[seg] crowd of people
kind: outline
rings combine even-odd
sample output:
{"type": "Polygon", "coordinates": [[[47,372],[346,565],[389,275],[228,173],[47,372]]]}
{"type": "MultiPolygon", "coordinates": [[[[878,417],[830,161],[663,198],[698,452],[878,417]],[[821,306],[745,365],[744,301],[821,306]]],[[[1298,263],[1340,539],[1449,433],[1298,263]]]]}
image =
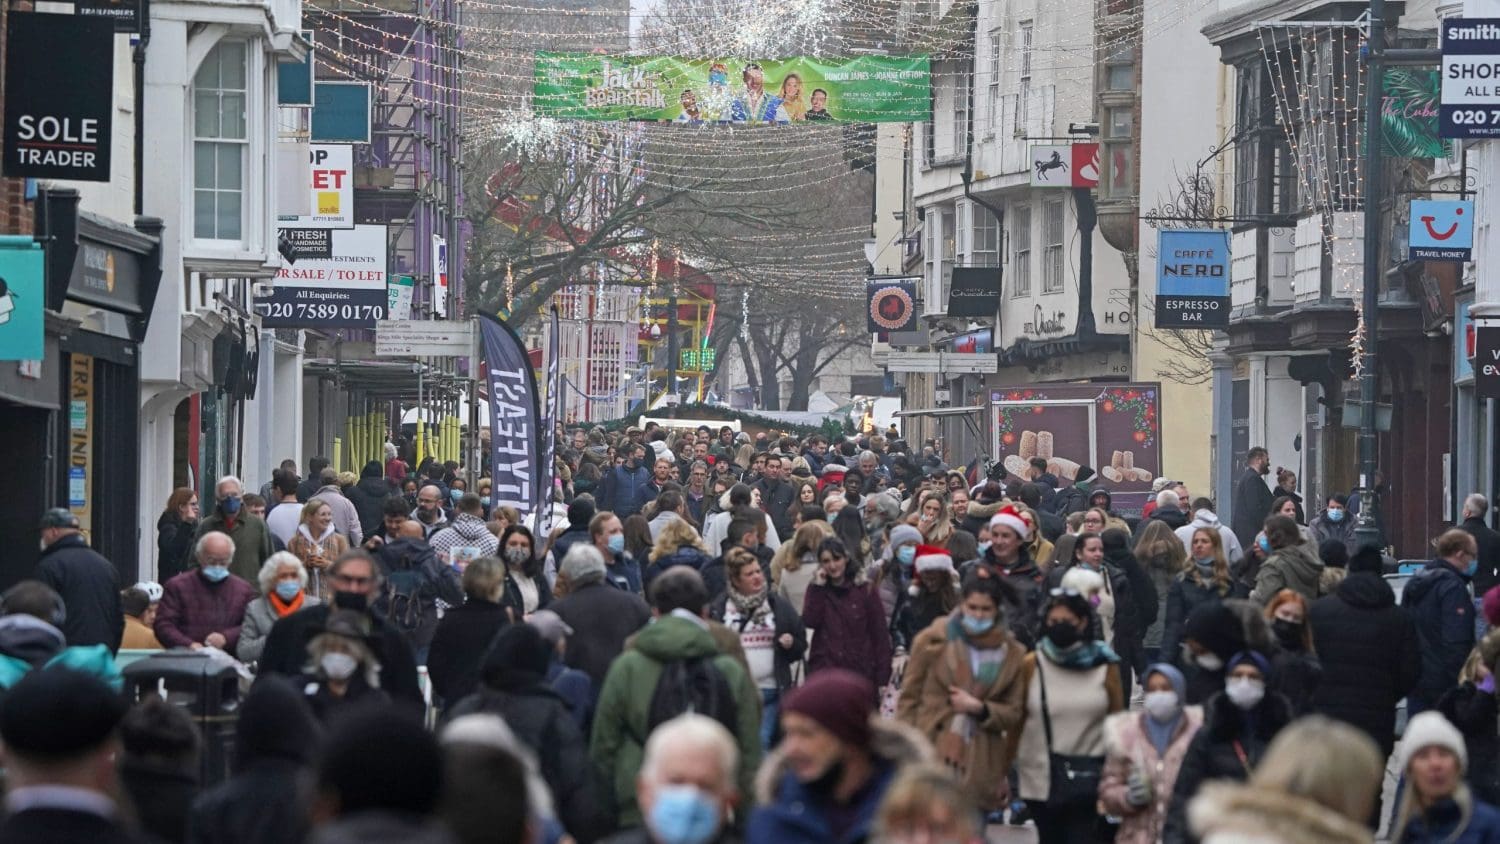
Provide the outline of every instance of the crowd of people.
{"type": "Polygon", "coordinates": [[[654,427],[558,431],[557,524],[494,499],[484,477],[470,491],[455,464],[407,465],[397,450],[347,476],[314,458],[304,479],[288,460],[258,496],[232,476],[217,481],[207,516],[192,489],[174,491],[158,523],[161,580],[122,588],[113,566],[88,547],[68,510],[46,513],[38,573],[0,598],[0,750],[7,794],[0,841],[421,842],[981,842],[990,824],[1032,827],[1039,842],[1371,842],[1500,842],[1500,732],[1495,693],[1500,645],[1500,535],[1486,526],[1489,502],[1470,495],[1461,524],[1434,539],[1436,558],[1406,582],[1399,602],[1380,548],[1355,542],[1348,497],[1304,502],[1285,471],[1268,484],[1268,454],[1253,448],[1226,525],[1211,500],[1161,477],[1143,514],[1117,512],[1111,491],[1088,466],[1060,481],[1038,460],[1019,478],[998,467],[983,478],[947,468],[934,442],[914,449],[897,436],[802,437],[654,427]],[[153,695],[129,703],[114,654],[163,648],[238,662],[253,679],[239,709],[233,774],[219,782],[201,777],[202,737],[190,715],[153,695]],[[1381,803],[1388,759],[1401,785],[1381,803]]]}

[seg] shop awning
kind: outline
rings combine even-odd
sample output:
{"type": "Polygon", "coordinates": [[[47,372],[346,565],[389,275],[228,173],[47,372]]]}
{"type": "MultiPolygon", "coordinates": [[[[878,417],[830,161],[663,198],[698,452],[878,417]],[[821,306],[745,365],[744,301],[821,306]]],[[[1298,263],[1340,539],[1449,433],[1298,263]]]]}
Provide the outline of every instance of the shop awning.
{"type": "Polygon", "coordinates": [[[984,405],[970,406],[910,409],[894,412],[894,416],[899,418],[916,417],[955,417],[964,416],[984,410],[984,405]]]}

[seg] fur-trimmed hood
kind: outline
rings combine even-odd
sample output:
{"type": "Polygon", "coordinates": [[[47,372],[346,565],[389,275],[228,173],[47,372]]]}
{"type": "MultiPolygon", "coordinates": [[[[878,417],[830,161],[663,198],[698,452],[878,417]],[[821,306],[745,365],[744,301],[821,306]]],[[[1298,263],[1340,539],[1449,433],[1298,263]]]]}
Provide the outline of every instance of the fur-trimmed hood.
{"type": "MultiPolygon", "coordinates": [[[[913,763],[930,763],[935,761],[934,751],[924,736],[914,728],[903,723],[871,714],[872,735],[869,747],[873,755],[899,767],[913,763]]],[[[783,750],[776,750],[766,756],[757,772],[754,785],[756,803],[762,805],[774,804],[781,781],[790,773],[783,750]]]]}
{"type": "Polygon", "coordinates": [[[1188,806],[1188,820],[1193,833],[1205,844],[1370,844],[1373,835],[1363,824],[1344,817],[1333,810],[1303,798],[1243,784],[1211,783],[1204,786],[1188,806]]]}
{"type": "Polygon", "coordinates": [[[991,504],[983,504],[977,501],[971,500],[968,504],[964,516],[970,518],[987,522],[1005,506],[1010,501],[1006,500],[997,501],[991,504]]]}

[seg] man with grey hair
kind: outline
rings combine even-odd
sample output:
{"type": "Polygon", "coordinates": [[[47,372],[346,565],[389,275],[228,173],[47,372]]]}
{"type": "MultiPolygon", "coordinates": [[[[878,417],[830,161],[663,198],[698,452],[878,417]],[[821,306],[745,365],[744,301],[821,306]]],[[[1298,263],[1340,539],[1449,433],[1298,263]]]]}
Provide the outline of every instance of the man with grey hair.
{"type": "Polygon", "coordinates": [[[606,568],[602,553],[592,544],[574,543],[559,566],[558,587],[566,595],[548,607],[576,632],[567,639],[564,663],[588,674],[596,690],[601,688],[610,664],[623,650],[626,639],[647,623],[651,616],[650,609],[638,594],[613,587],[606,582],[606,568]]]}
{"type": "Polygon", "coordinates": [[[864,525],[870,542],[870,552],[873,558],[879,558],[884,552],[887,528],[895,524],[901,516],[901,501],[897,492],[883,491],[866,496],[863,500],[864,525]]]}
{"type": "Polygon", "coordinates": [[[881,462],[879,456],[869,449],[860,453],[857,459],[859,472],[866,479],[877,476],[884,477],[888,482],[890,479],[889,471],[881,462]]]}
{"type": "MultiPolygon", "coordinates": [[[[1462,519],[1458,527],[1473,536],[1478,548],[1477,570],[1472,581],[1476,602],[1482,601],[1484,594],[1500,582],[1500,534],[1486,525],[1485,518],[1489,509],[1489,502],[1483,494],[1475,493],[1465,497],[1462,513],[1462,519]]],[[[1475,613],[1482,622],[1483,613],[1475,613]]]]}
{"type": "Polygon", "coordinates": [[[165,648],[216,648],[233,655],[236,651],[246,609],[257,596],[257,591],[249,582],[230,573],[229,564],[235,554],[235,542],[222,532],[207,532],[195,543],[194,556],[197,566],[172,577],[163,586],[163,593],[153,630],[165,648]]]}
{"type": "Polygon", "coordinates": [[[695,839],[710,844],[734,840],[728,820],[738,797],[736,781],[739,755],[733,735],[713,718],[691,713],[678,716],[663,723],[651,733],[645,745],[643,761],[636,782],[636,796],[644,825],[608,839],[606,844],[665,844],[679,840],[680,820],[684,816],[697,818],[704,823],[713,818],[712,834],[703,828],[695,839]]]}
{"type": "Polygon", "coordinates": [[[229,564],[230,573],[247,582],[254,582],[264,561],[276,551],[271,533],[264,520],[243,510],[243,484],[236,476],[224,476],[215,486],[215,510],[201,520],[194,541],[214,531],[227,535],[233,542],[233,558],[229,564]]]}
{"type": "Polygon", "coordinates": [[[1136,526],[1135,537],[1138,540],[1152,521],[1160,521],[1166,524],[1174,533],[1179,529],[1187,526],[1191,519],[1184,511],[1180,498],[1170,482],[1156,494],[1155,501],[1156,506],[1148,517],[1141,520],[1136,526]]]}

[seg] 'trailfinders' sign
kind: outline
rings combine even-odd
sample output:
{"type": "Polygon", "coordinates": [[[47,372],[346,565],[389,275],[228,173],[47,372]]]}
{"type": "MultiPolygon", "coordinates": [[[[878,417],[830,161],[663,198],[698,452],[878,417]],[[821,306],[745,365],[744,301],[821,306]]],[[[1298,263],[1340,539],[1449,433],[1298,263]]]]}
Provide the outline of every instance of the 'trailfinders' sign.
{"type": "Polygon", "coordinates": [[[479,319],[484,361],[482,372],[488,395],[490,414],[493,501],[496,506],[507,505],[516,508],[523,517],[529,516],[536,506],[537,488],[541,474],[539,446],[541,430],[536,379],[527,351],[511,327],[492,315],[482,314],[479,319]]]}
{"type": "Polygon", "coordinates": [[[1481,325],[1475,331],[1474,383],[1476,397],[1500,399],[1500,326],[1481,325]]]}
{"type": "Polygon", "coordinates": [[[1165,230],[1159,230],[1157,288],[1154,327],[1168,329],[1197,329],[1224,328],[1229,325],[1230,297],[1230,263],[1229,232],[1224,230],[1165,230]]]}
{"type": "Polygon", "coordinates": [[[1410,207],[1408,258],[1413,261],[1448,261],[1465,262],[1470,260],[1473,244],[1474,202],[1466,200],[1413,200],[1410,207]]]}
{"type": "Polygon", "coordinates": [[[113,81],[115,24],[112,19],[13,11],[9,13],[5,85],[4,145],[3,174],[7,176],[109,182],[114,85],[113,81]]]}
{"type": "Polygon", "coordinates": [[[1440,24],[1442,54],[1439,129],[1442,138],[1475,138],[1500,137],[1500,18],[1449,18],[1440,24]]]}

